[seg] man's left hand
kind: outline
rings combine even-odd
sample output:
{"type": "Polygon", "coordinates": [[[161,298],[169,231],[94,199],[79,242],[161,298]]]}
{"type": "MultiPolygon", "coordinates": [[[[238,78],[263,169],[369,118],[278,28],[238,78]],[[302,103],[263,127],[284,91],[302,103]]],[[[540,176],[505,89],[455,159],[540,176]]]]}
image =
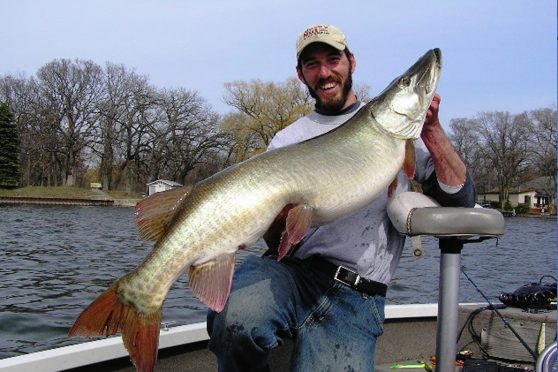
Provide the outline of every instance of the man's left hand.
{"type": "Polygon", "coordinates": [[[433,127],[431,126],[439,125],[439,120],[438,116],[439,106],[441,99],[439,95],[435,94],[433,98],[432,102],[427,112],[425,120],[423,129],[428,129],[428,127],[433,127]]]}

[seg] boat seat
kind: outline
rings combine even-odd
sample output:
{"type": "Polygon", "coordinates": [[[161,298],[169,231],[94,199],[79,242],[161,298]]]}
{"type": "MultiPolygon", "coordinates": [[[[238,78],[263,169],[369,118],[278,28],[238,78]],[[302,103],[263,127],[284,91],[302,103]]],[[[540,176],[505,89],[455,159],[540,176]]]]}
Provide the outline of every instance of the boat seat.
{"type": "Polygon", "coordinates": [[[395,228],[401,233],[410,236],[424,235],[438,237],[470,237],[474,236],[491,237],[498,237],[504,234],[504,220],[502,214],[497,210],[478,207],[473,208],[451,207],[442,207],[433,199],[423,194],[415,192],[404,192],[397,195],[388,205],[388,214],[395,228]]]}
{"type": "Polygon", "coordinates": [[[455,372],[455,360],[458,329],[459,284],[461,251],[465,243],[475,243],[492,238],[497,238],[504,234],[504,219],[501,213],[494,209],[474,208],[443,207],[430,197],[416,192],[403,192],[394,197],[388,204],[387,213],[393,225],[400,233],[412,236],[428,235],[439,238],[440,260],[437,329],[436,346],[436,372],[455,372]]]}

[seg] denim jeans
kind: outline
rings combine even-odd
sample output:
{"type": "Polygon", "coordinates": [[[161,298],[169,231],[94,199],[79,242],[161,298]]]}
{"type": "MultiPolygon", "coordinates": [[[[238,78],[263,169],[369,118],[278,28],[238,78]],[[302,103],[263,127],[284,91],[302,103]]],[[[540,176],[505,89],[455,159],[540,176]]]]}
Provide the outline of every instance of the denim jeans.
{"type": "Polygon", "coordinates": [[[370,296],[356,291],[311,268],[307,261],[287,257],[278,263],[274,257],[249,256],[235,273],[231,293],[224,310],[219,313],[209,311],[207,326],[211,337],[209,347],[217,356],[219,371],[268,371],[267,357],[271,349],[281,344],[285,337],[293,337],[294,349],[291,361],[291,371],[373,371],[376,339],[383,332],[384,310],[385,299],[380,296],[370,296]]]}

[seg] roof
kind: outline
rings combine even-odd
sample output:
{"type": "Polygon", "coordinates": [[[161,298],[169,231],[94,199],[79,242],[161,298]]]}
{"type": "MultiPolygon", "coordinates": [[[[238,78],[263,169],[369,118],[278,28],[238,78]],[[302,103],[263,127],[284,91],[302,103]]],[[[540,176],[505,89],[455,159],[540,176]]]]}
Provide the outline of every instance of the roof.
{"type": "Polygon", "coordinates": [[[149,186],[158,183],[163,183],[170,186],[175,187],[179,187],[184,185],[181,184],[173,181],[160,179],[157,180],[146,184],[149,186]]]}
{"type": "MultiPolygon", "coordinates": [[[[510,194],[518,194],[531,192],[535,192],[541,195],[546,195],[549,188],[552,188],[550,184],[551,180],[546,176],[543,176],[530,180],[517,186],[512,187],[508,190],[510,194]]],[[[496,187],[487,192],[483,193],[478,193],[482,195],[487,194],[498,194],[500,188],[496,187]]],[[[556,185],[553,186],[556,188],[556,185]]]]}

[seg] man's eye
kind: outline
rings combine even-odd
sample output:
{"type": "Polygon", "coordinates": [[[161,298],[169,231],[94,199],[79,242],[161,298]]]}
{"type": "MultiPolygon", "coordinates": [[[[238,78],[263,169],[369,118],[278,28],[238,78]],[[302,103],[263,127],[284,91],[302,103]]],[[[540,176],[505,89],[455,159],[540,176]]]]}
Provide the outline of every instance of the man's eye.
{"type": "Polygon", "coordinates": [[[334,65],[338,64],[340,60],[340,58],[338,57],[333,57],[328,60],[329,64],[334,65]]]}

